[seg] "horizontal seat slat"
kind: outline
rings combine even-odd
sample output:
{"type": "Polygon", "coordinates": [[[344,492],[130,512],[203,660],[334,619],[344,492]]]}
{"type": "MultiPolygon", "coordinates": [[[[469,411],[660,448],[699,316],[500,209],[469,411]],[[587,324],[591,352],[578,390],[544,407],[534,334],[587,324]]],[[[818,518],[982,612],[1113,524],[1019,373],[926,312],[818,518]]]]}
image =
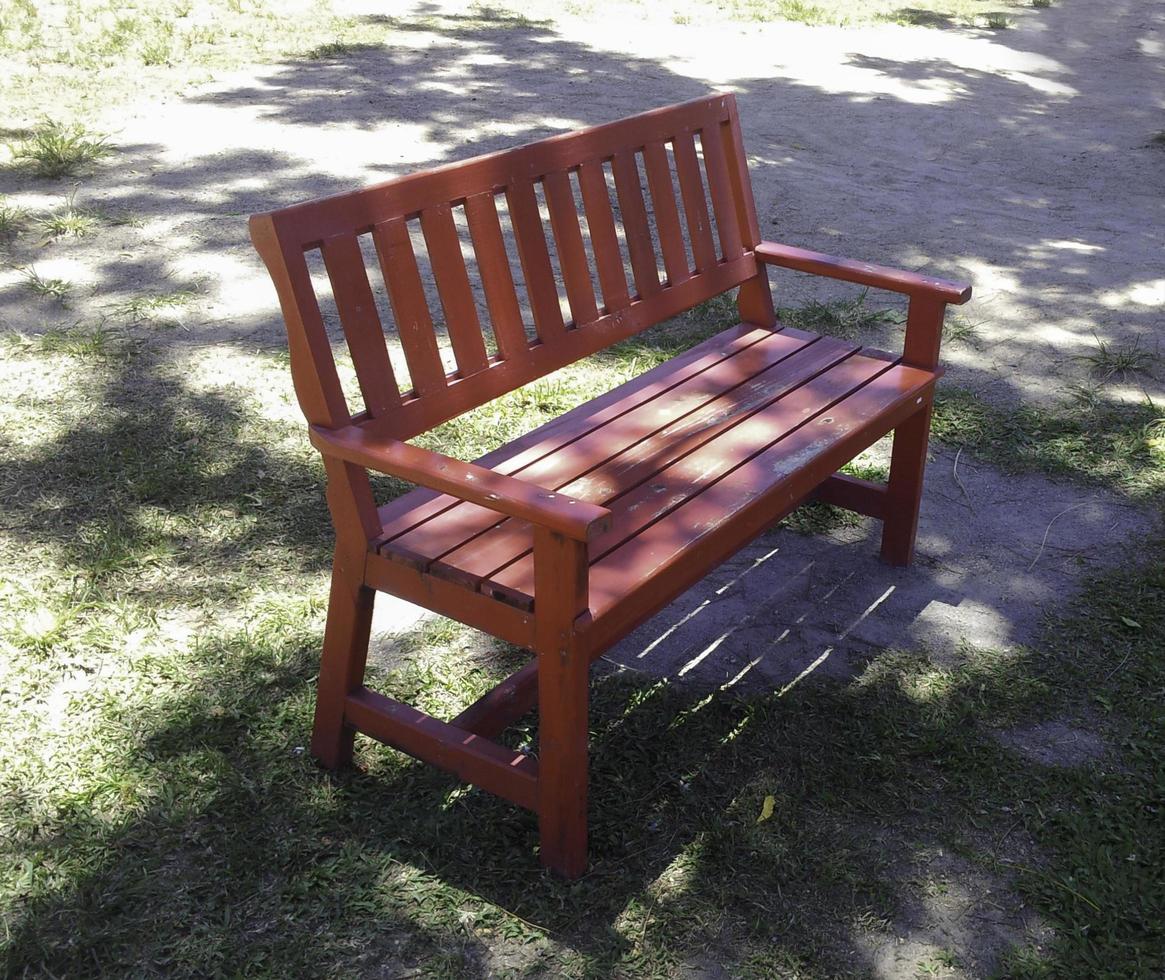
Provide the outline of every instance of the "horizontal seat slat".
{"type": "MultiPolygon", "coordinates": [[[[656,395],[644,398],[630,410],[604,423],[591,418],[581,423],[577,436],[564,451],[548,454],[515,473],[522,479],[554,491],[583,475],[610,456],[623,451],[720,395],[727,389],[743,383],[809,344],[802,335],[770,333],[767,337],[656,395]]],[[[460,504],[456,512],[390,541],[389,550],[439,557],[467,542],[465,548],[477,553],[478,543],[469,539],[498,522],[497,514],[474,504],[460,504]]],[[[446,564],[457,570],[463,563],[455,556],[446,564]]],[[[656,445],[665,445],[666,441],[658,439],[656,445]]],[[[443,574],[433,565],[435,574],[443,574]]]]}
{"type": "Polygon", "coordinates": [[[830,421],[803,426],[655,524],[590,566],[590,624],[581,644],[589,650],[601,650],[614,639],[632,629],[770,525],[785,516],[833,472],[852,456],[906,419],[930,396],[937,374],[897,364],[829,410],[830,421]]]}
{"type": "MultiPolygon", "coordinates": [[[[572,445],[564,466],[580,475],[556,489],[581,500],[600,501],[625,511],[623,497],[646,482],[654,486],[669,465],[713,440],[804,381],[853,353],[855,346],[832,340],[823,340],[797,348],[759,372],[752,373],[756,365],[738,365],[747,354],[760,353],[761,344],[699,377],[697,390],[685,391],[686,385],[675,388],[663,400],[667,404],[650,412],[644,422],[655,429],[641,438],[633,426],[600,428],[572,445]],[[659,412],[666,411],[672,418],[660,428],[659,412]]],[[[494,526],[433,563],[429,572],[474,586],[530,551],[533,531],[527,522],[508,520],[494,526]]],[[[591,556],[600,554],[600,542],[610,534],[591,541],[591,556]]],[[[627,519],[616,515],[616,529],[626,527],[627,519]]],[[[632,419],[631,415],[620,418],[619,423],[632,419]]]]}
{"type": "MultiPolygon", "coordinates": [[[[780,456],[784,441],[790,452],[796,452],[795,434],[818,418],[834,416],[834,409],[890,367],[885,362],[856,355],[829,365],[826,370],[802,376],[804,383],[771,401],[735,425],[722,429],[711,439],[619,497],[604,502],[612,511],[612,528],[590,543],[592,568],[597,568],[606,556],[618,551],[656,522],[670,523],[674,512],[683,509],[757,455],[769,451],[780,456]]],[[[481,588],[484,592],[528,608],[533,599],[533,559],[527,554],[491,577],[481,588]]]]}
{"type": "MultiPolygon", "coordinates": [[[[516,475],[520,469],[571,441],[596,424],[610,420],[741,350],[771,336],[774,331],[745,324],[739,324],[646,372],[626,384],[613,389],[549,422],[476,461],[508,475],[516,475]]],[[[459,502],[455,498],[419,488],[380,508],[383,540],[388,540],[428,520],[459,502]]]]}

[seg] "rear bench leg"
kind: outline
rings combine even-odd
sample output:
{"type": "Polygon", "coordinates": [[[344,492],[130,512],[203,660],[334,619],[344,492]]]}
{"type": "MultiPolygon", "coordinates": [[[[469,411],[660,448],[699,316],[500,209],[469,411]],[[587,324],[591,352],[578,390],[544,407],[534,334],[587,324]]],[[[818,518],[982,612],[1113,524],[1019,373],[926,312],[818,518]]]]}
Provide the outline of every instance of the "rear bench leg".
{"type": "Polygon", "coordinates": [[[932,399],[926,396],[921,407],[894,430],[893,442],[881,547],[881,557],[892,566],[907,566],[912,562],[919,515],[932,411],[932,399]]]}
{"type": "Polygon", "coordinates": [[[587,545],[542,528],[535,529],[535,616],[539,710],[539,751],[538,806],[541,863],[566,878],[578,878],[587,866],[588,703],[589,658],[574,643],[574,620],[587,606],[587,545]]]}
{"type": "Polygon", "coordinates": [[[362,582],[362,565],[347,557],[337,547],[334,560],[332,580],[317,691],[316,708],[310,753],[326,768],[337,769],[351,765],[355,730],[344,724],[344,707],[347,696],[362,685],[366,663],[375,593],[362,582]]]}

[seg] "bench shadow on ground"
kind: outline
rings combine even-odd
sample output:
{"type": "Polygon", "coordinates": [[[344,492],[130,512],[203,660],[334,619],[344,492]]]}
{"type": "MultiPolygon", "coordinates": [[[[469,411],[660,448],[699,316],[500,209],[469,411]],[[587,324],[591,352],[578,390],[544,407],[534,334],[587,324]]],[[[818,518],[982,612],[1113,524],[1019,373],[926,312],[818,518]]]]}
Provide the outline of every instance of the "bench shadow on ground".
{"type": "MultiPolygon", "coordinates": [[[[594,684],[593,867],[575,886],[538,874],[533,818],[480,793],[455,794],[448,778],[381,750],[361,750],[368,771],[330,779],[293,750],[307,735],[319,631],[287,636],[279,665],[234,664],[211,646],[189,704],[139,723],[141,738],[122,748],[125,764],[167,767],[200,752],[216,758],[220,790],[176,822],[150,808],[110,829],[95,807],[78,806],[65,829],[20,844],[42,855],[64,852],[71,840],[99,830],[106,852],[31,903],[11,925],[14,964],[35,967],[43,942],[59,950],[46,965],[83,970],[125,962],[144,925],[118,910],[120,898],[152,876],[174,902],[150,927],[183,942],[182,910],[209,910],[223,933],[242,917],[257,954],[294,956],[305,932],[358,972],[386,974],[428,947],[452,948],[468,973],[487,973],[490,950],[465,925],[383,896],[408,889],[406,866],[425,870],[439,883],[525,917],[565,944],[592,956],[595,977],[635,954],[621,922],[653,901],[691,906],[692,929],[728,952],[738,940],[839,968],[873,968],[875,941],[894,929],[871,920],[909,921],[922,904],[915,876],[929,861],[925,848],[967,843],[968,820],[982,801],[944,774],[944,753],[956,751],[941,709],[957,692],[920,697],[872,667],[888,647],[920,646],[956,663],[963,639],[1009,645],[1031,641],[1039,624],[1038,603],[1056,603],[1085,563],[1140,524],[1102,493],[1065,515],[1054,526],[1072,538],[1044,537],[1058,514],[1082,502],[1079,489],[1038,480],[991,483],[992,473],[939,452],[930,472],[919,559],[912,570],[880,566],[870,524],[834,530],[828,540],[778,530],[756,543],[613,650],[594,684]],[[107,939],[105,949],[60,953],[79,918],[107,939]],[[208,709],[221,700],[262,706],[244,719],[208,709]],[[781,804],[774,822],[757,829],[756,813],[765,794],[781,804]],[[289,853],[283,839],[317,845],[289,853]]],[[[477,25],[447,28],[450,40],[473,41],[481,99],[431,86],[435,61],[386,49],[356,51],[350,63],[288,63],[271,71],[261,84],[199,97],[212,106],[269,106],[268,115],[308,133],[318,122],[321,101],[334,123],[379,128],[387,118],[426,126],[440,152],[429,163],[498,148],[545,134],[559,110],[572,127],[650,107],[637,78],[666,79],[672,100],[702,95],[709,86],[656,65],[580,49],[547,28],[508,22],[483,36],[477,25]],[[548,97],[543,81],[585,64],[585,79],[548,97]],[[524,97],[500,121],[491,89],[524,97]],[[470,145],[459,138],[466,129],[484,133],[470,145]]],[[[206,209],[196,195],[216,186],[215,222],[201,226],[184,259],[224,252],[255,261],[242,244],[245,214],[351,186],[351,180],[319,173],[306,157],[274,150],[222,154],[121,184],[103,177],[107,195],[135,213],[158,216],[206,209]]],[[[72,466],[127,436],[84,422],[19,471],[30,488],[49,482],[78,500],[110,477],[72,466]]],[[[296,511],[292,520],[272,509],[251,542],[239,547],[267,548],[271,541],[318,569],[327,547],[314,529],[306,546],[302,527],[325,528],[319,505],[296,511]]],[[[997,889],[993,898],[1007,908],[1006,922],[983,926],[973,915],[943,940],[991,958],[1003,944],[1023,940],[1029,915],[997,889]]],[[[176,254],[105,260],[97,274],[112,291],[142,279],[169,279],[176,254]]],[[[188,446],[183,419],[193,397],[167,374],[152,383],[171,388],[169,407],[151,417],[157,447],[188,446]]],[[[999,771],[999,799],[1006,803],[1030,770],[988,739],[972,751],[999,771]]],[[[281,332],[266,295],[263,310],[198,339],[273,339],[281,332]]],[[[245,446],[235,477],[269,468],[269,485],[299,478],[263,446],[245,446]]],[[[132,507],[160,503],[181,512],[192,483],[179,492],[143,483],[141,497],[100,522],[132,517],[132,507]]],[[[1035,243],[966,238],[969,258],[997,253],[1018,267],[1035,243]]],[[[1001,698],[1014,682],[1017,665],[955,681],[1001,698]]],[[[127,376],[107,387],[109,408],[130,413],[143,379],[127,376]]],[[[125,171],[148,172],[157,147],[124,146],[125,171]]],[[[1038,292],[1051,281],[1052,270],[1027,267],[1019,289],[1038,292]]],[[[772,98],[774,80],[740,80],[744,98],[772,98]]],[[[976,86],[1009,86],[1007,79],[967,76],[962,101],[973,100],[976,86]]],[[[646,913],[641,940],[674,942],[646,913]]],[[[229,472],[210,495],[227,501],[240,491],[229,472]]],[[[227,398],[197,409],[216,418],[234,411],[227,398]]],[[[820,99],[847,112],[874,112],[847,99],[820,99]]],[[[908,107],[923,130],[933,122],[924,106],[908,107]]],[[[969,890],[995,886],[962,869],[969,890]]],[[[368,168],[387,175],[400,167],[388,161],[368,168]]]]}

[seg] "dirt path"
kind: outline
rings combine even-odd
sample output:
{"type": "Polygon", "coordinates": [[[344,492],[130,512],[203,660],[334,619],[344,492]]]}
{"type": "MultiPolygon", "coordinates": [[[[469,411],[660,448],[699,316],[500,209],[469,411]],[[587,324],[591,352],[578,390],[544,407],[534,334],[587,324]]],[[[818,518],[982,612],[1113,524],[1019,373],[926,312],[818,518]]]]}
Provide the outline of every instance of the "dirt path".
{"type": "MultiPolygon", "coordinates": [[[[104,237],[99,246],[56,246],[26,258],[45,271],[94,287],[94,305],[163,283],[201,282],[207,305],[191,317],[192,334],[202,341],[279,332],[261,270],[244,236],[243,218],[256,210],[724,88],[739,94],[763,229],[771,237],[829,251],[974,279],[977,299],[964,312],[981,344],[945,352],[955,378],[1004,402],[1048,399],[1088,374],[1084,356],[1104,342],[1134,345],[1155,356],[1165,318],[1165,145],[1149,142],[1165,125],[1165,9],[1142,0],[1096,5],[1067,0],[1004,31],[939,30],[885,25],[849,28],[772,24],[642,21],[642,8],[541,24],[538,4],[523,10],[532,22],[442,15],[432,2],[415,5],[423,19],[380,44],[331,60],[294,62],[240,73],[162,105],[148,101],[102,120],[121,146],[117,161],[81,191],[85,200],[145,221],[139,234],[127,233],[115,261],[104,237]]],[[[1159,359],[1151,371],[1109,388],[1118,397],[1165,397],[1165,372],[1159,359]]],[[[10,287],[2,298],[14,317],[36,322],[44,313],[10,287]]],[[[811,286],[796,280],[783,284],[785,303],[802,300],[811,286]]]]}

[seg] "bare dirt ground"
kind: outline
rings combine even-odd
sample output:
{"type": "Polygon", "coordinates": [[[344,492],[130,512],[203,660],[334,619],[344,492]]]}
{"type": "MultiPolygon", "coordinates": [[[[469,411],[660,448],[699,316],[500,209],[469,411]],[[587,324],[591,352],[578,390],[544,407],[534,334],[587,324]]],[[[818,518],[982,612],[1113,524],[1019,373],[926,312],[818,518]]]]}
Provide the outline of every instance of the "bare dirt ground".
{"type": "MultiPolygon", "coordinates": [[[[98,120],[119,150],[81,190],[83,203],[133,218],[92,246],[83,241],[20,245],[16,263],[77,283],[73,316],[108,315],[142,292],[194,294],[158,335],[178,352],[228,360],[277,344],[283,333],[270,284],[246,237],[245,218],[257,211],[722,89],[738,93],[763,232],[776,240],[975,282],[975,300],[964,312],[979,343],[948,348],[949,377],[1001,405],[1053,402],[1070,382],[1083,382],[1098,338],[1157,354],[1165,321],[1165,147],[1151,141],[1165,126],[1165,7],[1147,0],[1066,0],[1006,31],[944,30],[884,25],[841,29],[789,23],[681,23],[630,4],[555,18],[535,0],[519,18],[466,16],[454,5],[400,4],[393,16],[422,15],[391,40],[337,58],[274,64],[235,73],[162,102],[152,96],[98,120]]],[[[938,659],[958,658],[968,645],[1009,649],[1033,640],[1044,612],[1062,605],[1084,573],[1126,558],[1157,518],[1112,493],[994,471],[940,448],[930,464],[917,565],[905,572],[880,566],[870,525],[811,539],[780,530],[764,538],[611,651],[612,664],[709,685],[787,686],[809,670],[849,678],[881,647],[923,647],[938,659]]],[[[897,923],[898,946],[867,950],[867,967],[880,976],[911,976],[938,948],[959,948],[965,964],[988,963],[992,947],[1041,927],[1004,902],[1003,922],[970,929],[964,907],[987,908],[973,893],[1007,887],[954,869],[961,886],[920,905],[912,921],[897,923]]],[[[4,323],[33,332],[60,321],[9,272],[0,281],[4,323]]],[[[1057,745],[1070,742],[1068,765],[1104,754],[1082,734],[1010,733],[1015,749],[1057,762],[1057,745]]],[[[37,209],[60,201],[68,185],[31,186],[5,174],[0,179],[12,202],[37,209]]],[[[1158,364],[1110,389],[1120,398],[1165,400],[1165,370],[1158,364]]],[[[387,602],[378,617],[384,659],[410,616],[387,602]]],[[[782,306],[834,291],[792,277],[777,282],[782,306]]]]}

